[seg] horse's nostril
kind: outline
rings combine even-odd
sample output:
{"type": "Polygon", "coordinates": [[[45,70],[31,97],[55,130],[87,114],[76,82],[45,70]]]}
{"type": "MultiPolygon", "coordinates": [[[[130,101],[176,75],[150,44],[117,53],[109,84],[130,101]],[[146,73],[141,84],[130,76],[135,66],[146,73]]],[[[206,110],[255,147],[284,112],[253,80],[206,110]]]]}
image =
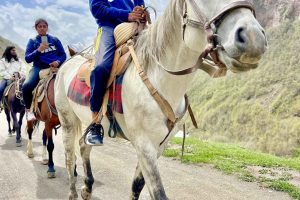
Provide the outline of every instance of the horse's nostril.
{"type": "Polygon", "coordinates": [[[245,37],[243,35],[244,30],[245,32],[245,28],[241,27],[236,31],[236,41],[240,43],[246,43],[245,37]]]}

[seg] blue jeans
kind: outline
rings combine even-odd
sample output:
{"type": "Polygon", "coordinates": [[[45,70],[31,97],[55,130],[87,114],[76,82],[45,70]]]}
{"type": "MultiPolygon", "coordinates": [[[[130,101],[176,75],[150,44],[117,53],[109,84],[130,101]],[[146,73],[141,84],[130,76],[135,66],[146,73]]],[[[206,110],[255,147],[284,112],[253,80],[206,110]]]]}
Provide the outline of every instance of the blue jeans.
{"type": "Polygon", "coordinates": [[[114,28],[108,27],[104,27],[101,29],[103,29],[101,37],[99,49],[96,54],[96,65],[95,69],[91,72],[90,80],[91,84],[91,90],[90,107],[92,112],[99,112],[100,109],[102,105],[104,95],[105,95],[107,84],[112,68],[114,58],[115,50],[115,41],[113,33],[114,32],[114,28]]]}
{"type": "Polygon", "coordinates": [[[39,72],[44,68],[41,68],[33,66],[30,71],[23,85],[22,89],[23,93],[23,97],[26,109],[30,109],[31,104],[33,96],[32,93],[35,88],[39,82],[39,72]]]}
{"type": "Polygon", "coordinates": [[[6,87],[7,85],[8,87],[9,82],[8,84],[9,80],[5,79],[1,79],[3,80],[0,80],[0,103],[2,100],[3,94],[6,87]]]}

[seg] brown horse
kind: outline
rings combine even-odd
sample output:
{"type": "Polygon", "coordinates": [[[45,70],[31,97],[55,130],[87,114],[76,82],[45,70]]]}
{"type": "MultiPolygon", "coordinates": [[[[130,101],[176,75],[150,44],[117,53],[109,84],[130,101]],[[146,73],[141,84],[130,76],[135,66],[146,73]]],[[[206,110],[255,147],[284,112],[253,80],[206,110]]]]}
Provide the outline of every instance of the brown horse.
{"type": "Polygon", "coordinates": [[[12,136],[12,132],[16,132],[16,146],[18,147],[22,146],[21,131],[22,122],[25,112],[25,107],[23,101],[23,97],[21,89],[24,81],[24,79],[21,79],[20,74],[17,72],[13,74],[13,78],[14,78],[12,85],[8,86],[4,93],[6,93],[7,89],[9,90],[7,95],[3,98],[4,109],[6,116],[9,130],[8,131],[9,136],[12,136]],[[11,125],[10,123],[12,117],[13,123],[13,129],[11,129],[11,125]],[[19,113],[19,120],[17,117],[17,113],[19,113]]]}
{"type": "MultiPolygon", "coordinates": [[[[55,178],[55,171],[53,159],[53,152],[54,148],[53,137],[53,128],[56,132],[57,128],[60,124],[57,114],[56,109],[54,102],[54,85],[57,69],[51,69],[50,67],[49,73],[46,78],[42,79],[39,83],[37,87],[43,87],[44,96],[42,100],[35,105],[34,111],[37,121],[27,121],[27,131],[29,138],[27,149],[27,153],[29,158],[33,158],[32,143],[32,134],[35,128],[39,121],[45,122],[45,127],[43,131],[43,141],[44,151],[46,148],[47,143],[48,158],[49,158],[48,162],[43,155],[43,163],[46,164],[48,163],[48,178],[55,178]]],[[[38,96],[34,95],[33,103],[34,102],[38,96]]]]}

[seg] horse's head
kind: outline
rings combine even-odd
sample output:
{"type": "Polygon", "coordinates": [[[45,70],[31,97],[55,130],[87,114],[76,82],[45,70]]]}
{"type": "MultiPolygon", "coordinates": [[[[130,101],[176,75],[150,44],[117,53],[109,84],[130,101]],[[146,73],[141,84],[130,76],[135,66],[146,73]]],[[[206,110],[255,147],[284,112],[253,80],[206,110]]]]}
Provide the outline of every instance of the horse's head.
{"type": "Polygon", "coordinates": [[[14,80],[18,80],[20,77],[20,73],[18,72],[14,72],[13,74],[13,78],[14,80]]]}
{"type": "Polygon", "coordinates": [[[205,50],[211,50],[213,59],[217,65],[226,65],[231,71],[236,72],[247,71],[256,68],[260,59],[267,48],[267,42],[264,30],[256,19],[255,16],[255,12],[251,1],[247,0],[242,1],[232,0],[212,0],[208,1],[192,0],[185,0],[183,19],[183,21],[186,26],[184,36],[186,36],[187,44],[193,49],[201,53],[203,50],[203,37],[207,37],[208,45],[205,50]]]}

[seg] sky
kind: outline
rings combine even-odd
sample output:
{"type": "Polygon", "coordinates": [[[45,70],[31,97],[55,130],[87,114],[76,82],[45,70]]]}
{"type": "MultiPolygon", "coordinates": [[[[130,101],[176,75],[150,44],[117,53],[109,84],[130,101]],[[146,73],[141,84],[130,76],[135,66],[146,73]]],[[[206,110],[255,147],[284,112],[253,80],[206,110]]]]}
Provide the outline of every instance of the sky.
{"type": "MultiPolygon", "coordinates": [[[[60,39],[65,47],[70,44],[76,44],[80,43],[86,45],[91,44],[97,32],[97,25],[89,10],[88,0],[0,0],[0,36],[1,36],[15,43],[25,50],[25,48],[29,39],[35,37],[36,33],[34,27],[34,21],[38,18],[45,18],[49,24],[49,34],[56,36],[60,39]]],[[[145,0],[147,5],[151,5],[157,9],[161,14],[168,1],[169,0],[145,0]]]]}

